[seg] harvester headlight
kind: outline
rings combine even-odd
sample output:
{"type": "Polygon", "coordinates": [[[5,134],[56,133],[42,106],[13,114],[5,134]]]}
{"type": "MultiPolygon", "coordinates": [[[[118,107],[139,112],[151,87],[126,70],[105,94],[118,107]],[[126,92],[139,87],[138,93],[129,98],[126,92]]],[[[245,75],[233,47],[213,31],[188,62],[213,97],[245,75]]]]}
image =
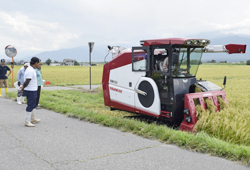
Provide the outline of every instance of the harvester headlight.
{"type": "Polygon", "coordinates": [[[196,45],[200,44],[199,43],[199,40],[195,40],[193,43],[196,45]]]}
{"type": "Polygon", "coordinates": [[[189,40],[187,41],[186,42],[187,46],[188,45],[192,44],[192,42],[193,41],[189,40]]]}
{"type": "Polygon", "coordinates": [[[210,44],[210,41],[208,40],[203,40],[201,41],[202,45],[206,45],[210,44]]]}
{"type": "Polygon", "coordinates": [[[186,122],[190,123],[192,120],[191,116],[188,116],[185,118],[186,122]]]}
{"type": "Polygon", "coordinates": [[[184,114],[189,115],[190,113],[189,109],[185,109],[183,112],[184,114]]]}

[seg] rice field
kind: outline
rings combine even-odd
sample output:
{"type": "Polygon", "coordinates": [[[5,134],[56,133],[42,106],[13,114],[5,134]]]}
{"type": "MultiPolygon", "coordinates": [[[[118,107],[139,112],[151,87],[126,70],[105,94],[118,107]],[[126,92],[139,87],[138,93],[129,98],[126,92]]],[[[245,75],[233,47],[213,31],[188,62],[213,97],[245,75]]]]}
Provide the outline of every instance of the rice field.
{"type": "Polygon", "coordinates": [[[197,78],[201,77],[214,83],[222,87],[223,78],[226,74],[227,78],[227,82],[225,90],[227,97],[228,103],[228,107],[223,109],[221,112],[216,112],[210,111],[206,112],[202,111],[199,116],[199,120],[196,125],[195,129],[199,132],[201,131],[205,132],[209,135],[228,142],[237,144],[250,146],[250,89],[249,85],[250,81],[250,66],[244,65],[239,66],[233,65],[202,65],[198,73],[197,78]]]}
{"type": "MultiPolygon", "coordinates": [[[[43,79],[46,81],[50,81],[51,86],[52,85],[58,85],[62,86],[71,85],[90,84],[89,71],[89,67],[87,66],[42,66],[41,70],[42,72],[43,79]]],[[[99,65],[97,66],[92,66],[91,69],[91,84],[101,84],[102,76],[103,65],[99,65]]],[[[16,81],[16,77],[18,70],[23,66],[15,66],[14,69],[14,82],[16,81]]],[[[9,86],[13,85],[12,84],[12,77],[11,74],[8,80],[9,86]]]]}

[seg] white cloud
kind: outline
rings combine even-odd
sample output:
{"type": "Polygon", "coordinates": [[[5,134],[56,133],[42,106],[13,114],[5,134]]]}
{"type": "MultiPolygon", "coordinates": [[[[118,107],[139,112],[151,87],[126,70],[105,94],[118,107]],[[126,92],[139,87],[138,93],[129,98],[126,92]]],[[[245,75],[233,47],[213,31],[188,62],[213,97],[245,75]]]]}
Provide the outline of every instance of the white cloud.
{"type": "Polygon", "coordinates": [[[18,12],[11,14],[4,12],[0,12],[0,18],[1,28],[0,30],[1,40],[0,44],[2,47],[8,45],[6,44],[10,44],[15,45],[19,52],[23,50],[26,51],[45,51],[57,49],[60,49],[61,46],[66,43],[71,39],[78,38],[78,35],[69,31],[58,23],[46,22],[46,21],[30,19],[28,16],[18,12]]]}
{"type": "Polygon", "coordinates": [[[103,44],[117,45],[124,44],[128,47],[138,44],[139,40],[146,39],[176,37],[185,37],[205,32],[219,31],[223,34],[233,34],[250,35],[250,12],[249,8],[250,4],[250,0],[239,0],[230,2],[227,0],[212,0],[208,1],[202,0],[177,0],[173,1],[167,0],[145,0],[141,1],[137,0],[91,0],[74,0],[70,1],[52,0],[34,1],[23,0],[14,2],[10,1],[0,2],[0,33],[1,39],[0,44],[0,48],[8,44],[14,44],[19,51],[42,51],[55,50],[63,48],[69,48],[77,46],[87,45],[87,41],[94,41],[98,44],[103,44]]]}

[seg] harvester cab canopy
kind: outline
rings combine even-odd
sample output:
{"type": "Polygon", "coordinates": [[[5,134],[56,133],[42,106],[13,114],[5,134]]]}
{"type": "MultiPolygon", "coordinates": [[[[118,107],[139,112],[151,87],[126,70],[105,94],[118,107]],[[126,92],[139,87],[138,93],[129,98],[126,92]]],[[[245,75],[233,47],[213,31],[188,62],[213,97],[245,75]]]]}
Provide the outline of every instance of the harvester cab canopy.
{"type": "Polygon", "coordinates": [[[203,53],[226,52],[230,54],[235,53],[245,53],[246,45],[233,44],[223,45],[215,45],[209,46],[211,40],[205,39],[198,39],[176,38],[169,38],[165,39],[144,40],[140,41],[141,47],[133,47],[132,50],[133,71],[146,71],[149,73],[150,71],[159,72],[166,75],[176,77],[188,77],[195,77],[199,66],[201,62],[201,58],[203,53]]]}

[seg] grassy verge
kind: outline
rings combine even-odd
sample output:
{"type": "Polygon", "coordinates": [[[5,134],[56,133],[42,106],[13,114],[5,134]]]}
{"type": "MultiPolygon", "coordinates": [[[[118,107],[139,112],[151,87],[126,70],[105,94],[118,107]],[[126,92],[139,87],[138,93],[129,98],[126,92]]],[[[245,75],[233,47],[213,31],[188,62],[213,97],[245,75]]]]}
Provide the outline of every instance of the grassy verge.
{"type": "MultiPolygon", "coordinates": [[[[133,114],[121,111],[111,111],[103,105],[103,99],[101,90],[91,93],[84,91],[74,90],[70,91],[66,90],[61,90],[59,91],[42,91],[40,103],[42,107],[53,110],[57,112],[65,114],[68,116],[75,117],[79,119],[99,124],[110,127],[116,128],[122,131],[130,132],[147,138],[158,140],[162,142],[175,144],[179,146],[187,149],[204,153],[208,153],[212,155],[217,156],[224,157],[230,160],[238,161],[249,166],[250,164],[250,147],[248,146],[232,144],[218,139],[210,136],[202,132],[197,134],[192,134],[172,129],[164,125],[157,125],[153,123],[151,124],[133,119],[128,119],[123,116],[133,116],[133,114]]],[[[15,99],[17,93],[13,92],[14,93],[8,93],[8,97],[15,99]]]]}

